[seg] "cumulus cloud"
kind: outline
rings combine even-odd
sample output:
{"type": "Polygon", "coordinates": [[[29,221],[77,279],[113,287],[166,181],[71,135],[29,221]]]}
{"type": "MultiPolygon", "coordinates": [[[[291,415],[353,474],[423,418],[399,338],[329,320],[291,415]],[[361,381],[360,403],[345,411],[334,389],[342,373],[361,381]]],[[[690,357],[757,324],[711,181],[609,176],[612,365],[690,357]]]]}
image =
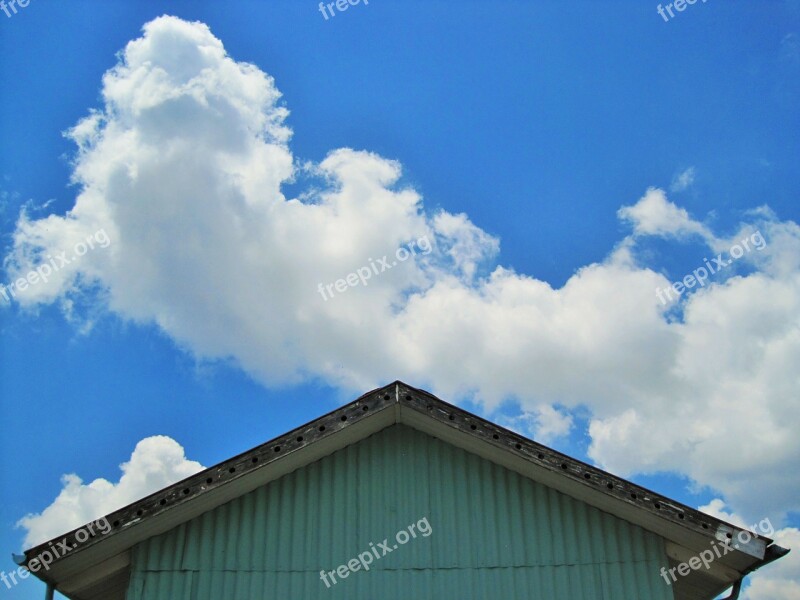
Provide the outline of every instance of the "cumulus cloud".
{"type": "Polygon", "coordinates": [[[657,188],[650,188],[642,199],[634,205],[622,207],[618,212],[618,216],[631,224],[635,235],[648,236],[673,237],[678,238],[698,235],[705,239],[712,239],[712,235],[702,224],[692,219],[685,209],[680,208],[668,200],[664,191],[657,188]]]}
{"type": "Polygon", "coordinates": [[[748,577],[749,586],[745,589],[742,596],[743,600],[795,600],[800,597],[800,581],[797,576],[800,571],[800,529],[789,527],[775,530],[769,516],[757,515],[748,522],[743,516],[729,510],[722,499],[714,499],[707,505],[701,506],[699,510],[753,532],[772,538],[777,545],[791,550],[789,554],[777,561],[760,569],[748,577]]]}
{"type": "Polygon", "coordinates": [[[38,220],[22,215],[6,266],[12,276],[33,269],[41,259],[103,228],[112,240],[107,252],[86,253],[63,278],[28,288],[17,297],[23,308],[46,302],[94,302],[125,320],[155,324],[200,360],[230,359],[266,385],[317,378],[357,392],[399,377],[449,398],[471,397],[491,413],[510,400],[547,436],[568,430],[571,411],[588,411],[591,459],[622,475],[673,470],[716,490],[740,510],[786,511],[799,508],[796,482],[785,476],[800,459],[796,400],[800,386],[796,372],[800,356],[800,228],[761,207],[749,214],[733,236],[723,239],[654,187],[618,213],[632,231],[601,261],[580,267],[560,288],[492,262],[500,243],[463,214],[427,213],[418,192],[402,184],[402,164],[367,151],[335,148],[320,163],[308,165],[291,154],[287,112],[274,81],[257,67],[234,61],[205,25],[164,16],[147,24],[142,37],[129,43],[103,81],[103,105],[71,130],[78,148],[73,175],[80,191],[71,212],[38,220]],[[757,230],[769,241],[765,248],[745,254],[731,272],[663,307],[654,292],[670,284],[643,249],[654,236],[678,243],[690,238],[714,251],[757,230]],[[427,236],[434,250],[374,273],[366,284],[324,301],[316,287],[388,256],[403,244],[427,236]],[[302,171],[316,178],[297,198],[284,197],[284,184],[295,181],[302,171]]]}
{"type": "Polygon", "coordinates": [[[451,258],[455,268],[468,282],[473,279],[480,264],[487,261],[495,256],[499,250],[499,239],[489,235],[471,223],[465,214],[454,215],[443,211],[434,216],[432,225],[439,238],[439,244],[441,252],[451,258]]]}
{"type": "Polygon", "coordinates": [[[202,470],[203,466],[186,458],[183,447],[171,438],[164,436],[153,436],[141,440],[136,446],[129,461],[120,465],[122,475],[116,484],[100,477],[86,484],[75,473],[62,476],[63,488],[55,500],[40,513],[27,515],[16,524],[26,530],[24,546],[31,547],[51,539],[83,525],[202,470]]]}

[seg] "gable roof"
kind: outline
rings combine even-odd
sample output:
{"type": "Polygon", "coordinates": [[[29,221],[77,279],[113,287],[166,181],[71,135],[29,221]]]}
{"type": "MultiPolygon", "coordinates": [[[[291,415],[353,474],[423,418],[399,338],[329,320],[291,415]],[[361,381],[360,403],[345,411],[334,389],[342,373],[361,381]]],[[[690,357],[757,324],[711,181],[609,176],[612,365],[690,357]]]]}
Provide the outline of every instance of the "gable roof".
{"type": "MultiPolygon", "coordinates": [[[[169,530],[204,513],[395,424],[403,424],[482,457],[663,537],[672,566],[705,551],[714,540],[725,543],[744,530],[556,451],[441,400],[431,394],[398,381],[367,393],[342,407],[274,439],[165,488],[106,516],[110,530],[85,539],[87,525],[27,551],[21,564],[29,565],[36,557],[61,545],[71,549],[53,561],[48,570],[33,573],[72,600],[124,599],[130,571],[130,549],[138,543],[169,530]]],[[[788,553],[764,536],[757,536],[713,561],[708,570],[693,570],[673,584],[676,600],[704,600],[713,598],[748,573],[788,553]]]]}

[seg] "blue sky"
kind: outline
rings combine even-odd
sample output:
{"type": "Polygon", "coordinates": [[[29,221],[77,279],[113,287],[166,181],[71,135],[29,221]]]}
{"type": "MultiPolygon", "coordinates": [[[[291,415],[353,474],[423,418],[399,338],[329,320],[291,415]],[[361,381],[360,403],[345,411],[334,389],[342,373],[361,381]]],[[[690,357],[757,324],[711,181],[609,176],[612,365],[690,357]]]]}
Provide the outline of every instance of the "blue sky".
{"type": "MultiPolygon", "coordinates": [[[[10,17],[0,12],[0,223],[4,286],[92,235],[97,243],[48,282],[36,282],[0,307],[0,548],[16,553],[35,532],[57,534],[110,511],[112,505],[198,468],[216,463],[329,411],[369,389],[398,378],[691,505],[747,522],[770,518],[785,545],[800,541],[795,469],[799,455],[796,360],[800,355],[799,195],[800,2],[709,2],[692,4],[666,22],[648,2],[370,2],[325,19],[314,2],[33,2],[10,17]],[[436,249],[323,300],[316,291],[412,240],[429,239],[436,249]],[[665,307],[654,294],[745,239],[765,241],[665,307]],[[120,484],[120,464],[129,463],[129,481],[120,484]]],[[[800,587],[787,568],[775,564],[749,591],[750,598],[790,598],[800,587]]],[[[41,598],[43,585],[27,579],[0,598],[41,598]]]]}

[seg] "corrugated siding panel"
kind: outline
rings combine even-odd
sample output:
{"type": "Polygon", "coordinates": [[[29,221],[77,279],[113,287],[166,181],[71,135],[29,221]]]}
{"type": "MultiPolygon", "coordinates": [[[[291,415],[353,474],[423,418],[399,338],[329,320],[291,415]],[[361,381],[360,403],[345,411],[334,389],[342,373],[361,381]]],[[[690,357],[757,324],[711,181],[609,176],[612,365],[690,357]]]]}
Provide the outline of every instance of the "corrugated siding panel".
{"type": "Polygon", "coordinates": [[[672,591],[659,576],[660,565],[667,564],[662,538],[462,450],[398,424],[135,547],[129,600],[361,599],[477,599],[672,600],[672,591]],[[320,579],[320,570],[331,571],[387,538],[391,548],[396,532],[426,517],[433,533],[426,538],[419,535],[373,563],[369,572],[357,571],[327,589],[320,579]]]}

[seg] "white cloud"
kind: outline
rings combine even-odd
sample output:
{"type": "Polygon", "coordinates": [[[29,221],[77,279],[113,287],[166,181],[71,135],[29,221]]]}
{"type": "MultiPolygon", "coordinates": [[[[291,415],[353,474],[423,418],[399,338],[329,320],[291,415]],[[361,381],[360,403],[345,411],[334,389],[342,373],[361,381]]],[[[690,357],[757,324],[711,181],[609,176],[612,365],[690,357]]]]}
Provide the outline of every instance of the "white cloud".
{"type": "Polygon", "coordinates": [[[689,188],[694,182],[696,172],[694,167],[690,167],[674,176],[670,185],[670,191],[675,192],[682,192],[689,188]]]}
{"type": "Polygon", "coordinates": [[[742,600],[797,600],[800,596],[800,529],[789,527],[775,530],[768,516],[756,516],[749,521],[738,514],[726,510],[726,504],[720,499],[714,499],[709,504],[698,508],[703,512],[741,527],[773,539],[777,545],[791,550],[788,555],[748,576],[747,580],[750,585],[744,590],[742,600]]]}
{"type": "Polygon", "coordinates": [[[28,514],[16,524],[26,530],[24,547],[32,547],[106,515],[203,469],[199,463],[186,459],[183,448],[171,438],[164,436],[153,436],[141,440],[136,446],[128,462],[121,465],[122,475],[116,484],[100,477],[85,485],[75,473],[62,476],[63,488],[55,500],[39,514],[28,514]]]}
{"type": "Polygon", "coordinates": [[[604,260],[578,269],[561,288],[497,265],[485,278],[478,267],[496,254],[499,242],[462,215],[425,213],[419,193],[399,184],[402,165],[369,152],[338,148],[313,167],[322,183],[301,194],[302,200],[283,197],[281,186],[296,175],[284,108],[273,80],[252,65],[234,62],[205,25],[163,16],[146,25],[144,36],[128,45],[118,66],[103,77],[105,105],[71,132],[80,149],[73,175],[81,190],[68,215],[20,221],[8,267],[12,274],[29,271],[43,254],[55,252],[103,227],[113,241],[107,252],[88,253],[60,278],[28,289],[17,298],[25,308],[59,300],[70,307],[90,285],[104,289],[97,302],[122,318],[155,324],[199,359],[231,359],[266,385],[315,377],[359,392],[398,377],[452,399],[469,393],[490,412],[512,397],[553,435],[564,429],[570,410],[590,410],[590,456],[603,466],[623,474],[674,470],[721,492],[738,510],[798,510],[798,484],[786,475],[800,459],[796,402],[800,386],[795,372],[800,355],[800,228],[762,208],[749,215],[739,234],[759,230],[770,244],[736,261],[750,270],[685,294],[677,307],[661,307],[654,290],[669,285],[667,278],[644,264],[641,249],[651,235],[680,240],[692,236],[713,250],[727,243],[654,188],[618,214],[634,228],[604,260]],[[436,243],[430,255],[415,257],[326,302],[317,291],[318,282],[331,282],[423,235],[436,243]],[[541,407],[556,403],[560,418],[541,407]]]}
{"type": "Polygon", "coordinates": [[[569,434],[573,426],[573,416],[548,404],[541,404],[533,409],[512,417],[502,416],[497,420],[501,425],[521,434],[532,438],[540,443],[549,444],[556,440],[569,434]]]}
{"type": "Polygon", "coordinates": [[[468,282],[473,279],[480,264],[494,257],[499,251],[499,240],[487,234],[470,222],[469,218],[464,213],[455,215],[442,211],[434,217],[432,225],[434,230],[439,237],[439,244],[441,252],[451,258],[456,269],[461,273],[468,282]]]}
{"type": "Polygon", "coordinates": [[[618,216],[632,224],[635,235],[670,237],[680,238],[692,235],[698,235],[706,240],[713,237],[706,227],[691,218],[686,210],[678,207],[668,200],[663,190],[656,188],[650,188],[642,199],[634,205],[622,207],[618,212],[618,216]]]}

